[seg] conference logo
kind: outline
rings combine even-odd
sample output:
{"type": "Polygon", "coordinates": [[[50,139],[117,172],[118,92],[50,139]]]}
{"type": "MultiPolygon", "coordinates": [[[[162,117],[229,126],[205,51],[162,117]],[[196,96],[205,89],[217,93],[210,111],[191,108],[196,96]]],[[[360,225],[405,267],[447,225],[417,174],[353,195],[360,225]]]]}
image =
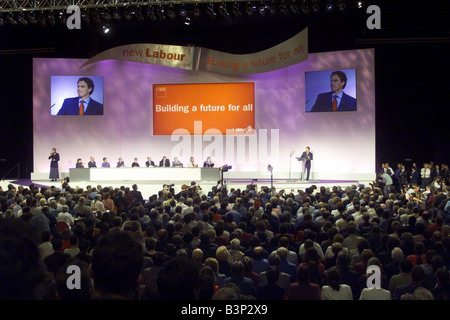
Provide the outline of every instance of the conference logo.
{"type": "Polygon", "coordinates": [[[381,287],[381,271],[379,267],[375,265],[372,265],[367,267],[367,272],[366,270],[367,277],[366,284],[367,288],[372,289],[380,289],[381,287]]]}
{"type": "Polygon", "coordinates": [[[75,5],[71,5],[66,9],[66,13],[71,15],[67,18],[66,25],[69,30],[77,29],[81,29],[81,11],[79,6],[75,5]]]}
{"type": "Polygon", "coordinates": [[[181,128],[174,130],[171,135],[171,142],[179,142],[171,149],[171,158],[178,157],[188,154],[192,155],[196,158],[205,158],[208,156],[212,156],[219,162],[230,164],[242,164],[249,169],[258,167],[259,165],[266,167],[268,162],[275,165],[279,164],[279,129],[265,129],[251,130],[227,129],[225,134],[222,134],[221,130],[213,128],[208,128],[202,135],[202,121],[194,121],[194,129],[192,135],[187,129],[181,128]]]}
{"type": "Polygon", "coordinates": [[[71,275],[67,278],[66,282],[66,285],[69,290],[80,289],[81,289],[81,270],[79,266],[75,265],[71,265],[67,267],[67,269],[66,273],[71,275]]]}
{"type": "Polygon", "coordinates": [[[366,12],[367,14],[371,14],[367,20],[366,25],[369,30],[377,29],[381,29],[381,10],[379,6],[375,5],[370,5],[369,7],[368,5],[366,12]]]}

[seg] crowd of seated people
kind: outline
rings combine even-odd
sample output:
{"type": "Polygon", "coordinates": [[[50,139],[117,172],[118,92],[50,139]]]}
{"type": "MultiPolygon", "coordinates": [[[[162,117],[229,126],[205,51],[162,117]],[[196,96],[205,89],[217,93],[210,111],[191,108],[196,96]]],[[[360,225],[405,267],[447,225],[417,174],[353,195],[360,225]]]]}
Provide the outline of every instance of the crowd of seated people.
{"type": "Polygon", "coordinates": [[[129,299],[170,300],[174,299],[223,300],[394,300],[450,299],[450,200],[446,183],[421,189],[416,184],[397,190],[393,183],[384,194],[384,187],[377,182],[369,186],[334,187],[330,188],[312,186],[302,190],[278,190],[251,184],[241,190],[219,186],[204,191],[196,182],[181,186],[181,192],[175,192],[173,185],[164,185],[162,190],[145,200],[137,186],[116,188],[98,186],[72,187],[66,181],[61,187],[8,186],[7,190],[0,190],[1,215],[0,222],[0,299],[60,299],[64,300],[129,299]],[[67,285],[74,265],[81,271],[80,290],[70,290],[67,285]],[[374,265],[381,271],[378,287],[366,287],[374,265]]]}

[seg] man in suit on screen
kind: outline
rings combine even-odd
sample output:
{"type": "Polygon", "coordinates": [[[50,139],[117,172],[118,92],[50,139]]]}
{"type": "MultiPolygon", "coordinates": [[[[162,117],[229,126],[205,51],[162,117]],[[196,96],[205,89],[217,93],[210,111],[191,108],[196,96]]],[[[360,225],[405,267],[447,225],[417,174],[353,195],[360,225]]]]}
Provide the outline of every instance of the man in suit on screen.
{"type": "Polygon", "coordinates": [[[344,111],[356,111],[356,99],[346,94],[343,90],[347,83],[347,78],[345,73],[341,71],[333,71],[330,77],[330,82],[331,92],[323,93],[318,95],[315,103],[310,112],[321,112],[344,111]]]}
{"type": "Polygon", "coordinates": [[[57,115],[103,115],[103,104],[100,103],[91,98],[91,96],[94,90],[94,83],[91,78],[83,77],[77,81],[77,87],[78,97],[70,98],[65,99],[62,106],[57,115]]]}

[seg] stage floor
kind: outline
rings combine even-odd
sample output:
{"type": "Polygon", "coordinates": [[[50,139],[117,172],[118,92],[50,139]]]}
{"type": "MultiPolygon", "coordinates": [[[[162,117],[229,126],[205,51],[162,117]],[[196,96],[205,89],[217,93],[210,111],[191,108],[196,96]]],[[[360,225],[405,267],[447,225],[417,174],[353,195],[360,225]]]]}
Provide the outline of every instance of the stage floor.
{"type": "MultiPolygon", "coordinates": [[[[88,185],[97,187],[99,185],[103,187],[109,186],[116,187],[122,187],[120,186],[131,187],[135,182],[138,186],[138,190],[142,192],[144,199],[148,199],[151,195],[156,194],[161,190],[163,184],[175,184],[174,188],[176,192],[180,192],[182,184],[190,185],[190,181],[154,181],[148,182],[142,181],[136,182],[128,180],[126,181],[97,181],[93,182],[87,181],[78,181],[70,183],[71,187],[79,187],[86,188],[88,185]]],[[[293,189],[296,193],[298,189],[303,190],[313,185],[319,187],[324,186],[328,188],[335,186],[345,187],[349,186],[362,184],[366,186],[373,181],[349,180],[326,180],[322,179],[316,180],[303,181],[292,179],[273,179],[273,185],[277,191],[283,189],[289,192],[293,189]]],[[[234,188],[244,189],[247,185],[252,183],[257,185],[258,189],[263,186],[271,187],[271,180],[270,179],[223,179],[229,189],[234,188]]],[[[61,187],[61,181],[53,182],[46,180],[5,180],[0,182],[3,190],[7,190],[8,184],[28,186],[32,183],[39,187],[50,186],[61,187]]],[[[212,187],[218,183],[214,181],[195,181],[206,193],[210,191],[212,187]]]]}

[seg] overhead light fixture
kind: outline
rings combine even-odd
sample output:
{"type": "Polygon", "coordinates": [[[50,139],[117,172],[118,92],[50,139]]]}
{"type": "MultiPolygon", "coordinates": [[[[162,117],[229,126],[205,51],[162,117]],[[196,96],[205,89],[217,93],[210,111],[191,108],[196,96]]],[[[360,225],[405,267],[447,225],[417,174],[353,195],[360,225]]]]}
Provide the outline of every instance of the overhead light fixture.
{"type": "Polygon", "coordinates": [[[329,0],[328,0],[325,5],[325,8],[327,12],[331,12],[334,8],[334,6],[333,1],[329,0]]]}
{"type": "Polygon", "coordinates": [[[17,22],[14,18],[14,16],[12,12],[11,11],[7,17],[6,16],[6,21],[12,26],[17,26],[18,23],[17,22]]]}
{"type": "Polygon", "coordinates": [[[34,13],[35,12],[31,12],[30,14],[29,12],[27,19],[28,17],[28,22],[33,25],[37,24],[38,22],[34,13]]]}
{"type": "Polygon", "coordinates": [[[129,9],[125,9],[123,13],[124,18],[127,20],[131,20],[132,16],[130,11],[129,9]]]}
{"type": "Polygon", "coordinates": [[[199,6],[196,4],[193,9],[192,11],[195,18],[196,18],[200,17],[201,13],[199,6]]]}
{"type": "Polygon", "coordinates": [[[121,16],[120,12],[116,9],[113,14],[112,16],[114,20],[119,21],[121,20],[121,16]]]}
{"type": "Polygon", "coordinates": [[[55,17],[53,12],[50,12],[47,17],[47,22],[52,26],[56,25],[55,24],[55,17]]]}
{"type": "Polygon", "coordinates": [[[232,5],[232,10],[233,14],[237,17],[241,16],[240,8],[239,7],[239,2],[238,4],[237,2],[232,5]]]}
{"type": "Polygon", "coordinates": [[[268,6],[266,6],[262,1],[258,8],[259,13],[261,16],[265,16],[266,12],[267,10],[268,12],[268,6]]]}
{"type": "Polygon", "coordinates": [[[109,24],[106,24],[102,26],[103,33],[106,34],[110,32],[110,28],[109,24]]]}
{"type": "Polygon", "coordinates": [[[363,6],[363,2],[362,1],[358,1],[357,4],[357,8],[361,9],[363,6]]]}
{"type": "Polygon", "coordinates": [[[46,25],[46,19],[43,12],[40,15],[39,13],[38,21],[39,19],[39,23],[41,27],[45,27],[46,25]]]}
{"type": "Polygon", "coordinates": [[[107,9],[106,9],[102,11],[101,14],[101,18],[105,21],[110,21],[112,17],[110,13],[107,9]]]}
{"type": "Polygon", "coordinates": [[[184,24],[188,26],[191,24],[191,20],[189,16],[187,16],[186,15],[184,24]]]}
{"type": "Polygon", "coordinates": [[[300,12],[299,8],[296,3],[297,2],[293,1],[292,2],[290,6],[291,11],[295,14],[298,14],[300,12]]]}
{"type": "Polygon", "coordinates": [[[275,15],[276,13],[276,7],[275,3],[272,3],[272,4],[268,6],[268,9],[271,15],[275,15]]]}
{"type": "Polygon", "coordinates": [[[157,15],[160,21],[164,21],[166,17],[165,16],[165,10],[163,6],[159,6],[157,10],[157,15]]]}
{"type": "Polygon", "coordinates": [[[22,13],[19,13],[17,18],[19,23],[24,26],[27,26],[28,25],[28,21],[27,21],[22,13]]]}
{"type": "Polygon", "coordinates": [[[154,12],[153,7],[151,8],[147,8],[146,11],[146,15],[151,21],[155,21],[157,18],[154,12]]]}
{"type": "Polygon", "coordinates": [[[318,0],[313,0],[312,6],[312,10],[316,13],[318,13],[320,10],[320,6],[318,2],[318,0]]]}
{"type": "Polygon", "coordinates": [[[302,11],[306,16],[309,12],[309,8],[306,0],[302,0],[301,9],[302,11]]]}
{"type": "Polygon", "coordinates": [[[220,14],[225,18],[229,18],[229,14],[227,10],[226,5],[227,4],[223,3],[219,5],[218,9],[220,14]]]}
{"type": "Polygon", "coordinates": [[[280,5],[279,6],[280,10],[283,14],[287,14],[289,13],[289,9],[288,9],[286,4],[285,1],[282,1],[280,5]]]}
{"type": "Polygon", "coordinates": [[[167,11],[167,15],[170,19],[174,19],[176,16],[174,9],[173,11],[173,6],[171,5],[167,11]]]}
{"type": "Polygon", "coordinates": [[[217,14],[215,13],[213,4],[211,3],[210,3],[207,8],[207,12],[211,18],[214,18],[212,19],[216,18],[217,14]]]}
{"type": "Polygon", "coordinates": [[[88,14],[87,10],[84,10],[81,15],[82,20],[87,24],[91,23],[90,22],[89,14],[88,14]]]}
{"type": "Polygon", "coordinates": [[[253,5],[249,2],[248,1],[246,8],[246,12],[248,16],[252,16],[255,11],[257,11],[257,7],[254,5],[253,5]]]}
{"type": "Polygon", "coordinates": [[[66,25],[67,19],[65,14],[62,10],[58,12],[57,17],[58,22],[62,25],[66,25]]]}
{"type": "Polygon", "coordinates": [[[180,16],[184,18],[185,17],[187,16],[187,12],[185,7],[183,4],[180,8],[179,13],[180,16]]]}

